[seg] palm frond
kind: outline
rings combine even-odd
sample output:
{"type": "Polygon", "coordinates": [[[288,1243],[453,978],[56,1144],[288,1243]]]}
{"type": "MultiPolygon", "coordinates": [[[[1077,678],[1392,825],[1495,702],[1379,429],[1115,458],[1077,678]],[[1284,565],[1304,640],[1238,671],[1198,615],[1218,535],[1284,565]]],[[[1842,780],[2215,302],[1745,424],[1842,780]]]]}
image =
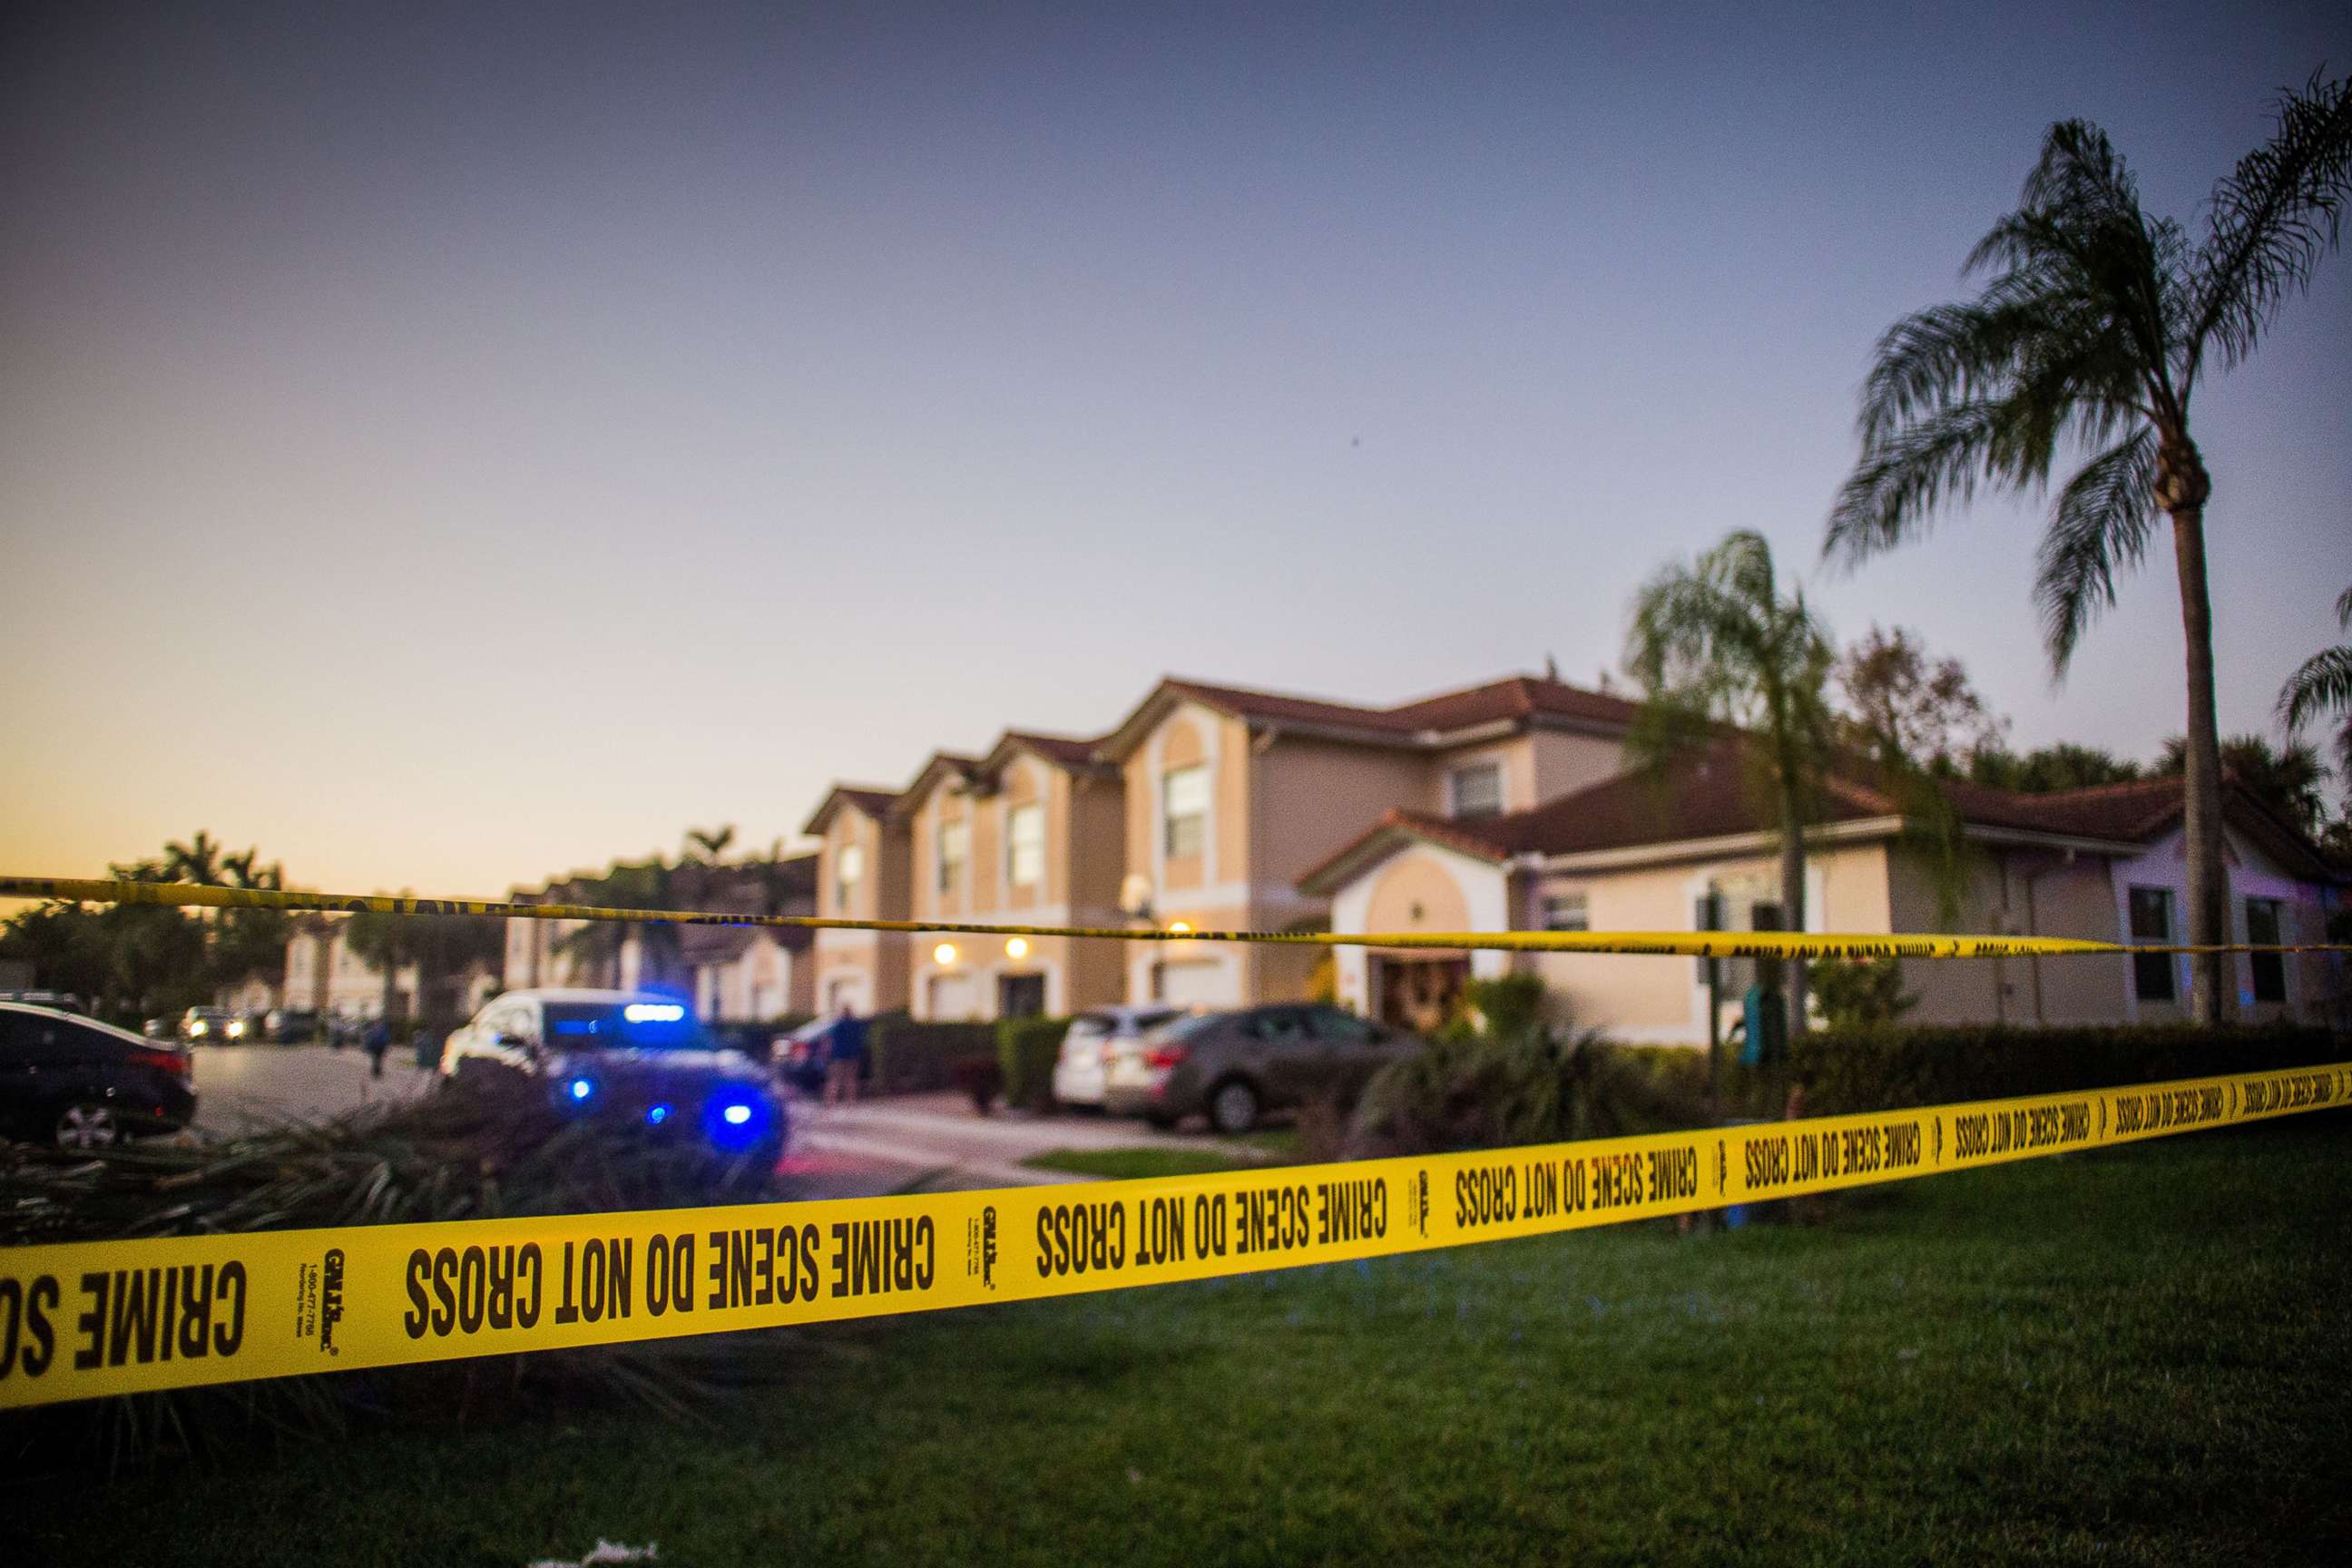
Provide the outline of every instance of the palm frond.
{"type": "Polygon", "coordinates": [[[2153,491],[2158,447],[2153,430],[2146,426],[2086,464],[2063,489],[2054,510],[2051,528],[2039,551],[2040,566],[2035,593],[2054,670],[2063,675],[2081,636],[2094,618],[2115,602],[2114,574],[2116,565],[2136,563],[2143,552],[2154,514],[2153,491]]]}
{"type": "Polygon", "coordinates": [[[1889,431],[1866,446],[1861,461],[1842,488],[1832,508],[1823,552],[1852,563],[1927,532],[1935,510],[1946,500],[1969,500],[1986,476],[1986,459],[2000,440],[2001,409],[1991,401],[1952,402],[1889,431]]]}
{"type": "Polygon", "coordinates": [[[2342,710],[2352,713],[2352,646],[2339,646],[2326,649],[2304,662],[2281,690],[2276,710],[2284,725],[2291,734],[2321,712],[2342,710]]]}
{"type": "Polygon", "coordinates": [[[2216,186],[2209,202],[2210,235],[2190,265],[2189,375],[2209,342],[2221,349],[2225,365],[2233,366],[2249,355],[2286,297],[2306,288],[2317,261],[2339,245],[2342,212],[2352,189],[2352,78],[2328,83],[2315,71],[2303,90],[2283,95],[2273,137],[2246,155],[2216,186]]]}

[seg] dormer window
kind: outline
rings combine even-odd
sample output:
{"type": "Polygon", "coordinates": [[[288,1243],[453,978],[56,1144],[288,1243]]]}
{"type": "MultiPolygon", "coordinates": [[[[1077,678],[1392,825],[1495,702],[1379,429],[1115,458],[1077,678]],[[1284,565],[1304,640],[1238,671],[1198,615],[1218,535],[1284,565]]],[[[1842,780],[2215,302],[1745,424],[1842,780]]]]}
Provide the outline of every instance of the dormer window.
{"type": "Polygon", "coordinates": [[[852,843],[841,847],[835,855],[835,913],[839,914],[850,911],[864,872],[863,846],[852,843]]]}
{"type": "Polygon", "coordinates": [[[937,847],[937,889],[940,894],[952,894],[961,887],[968,857],[969,842],[969,825],[964,819],[941,822],[938,829],[937,847]]]}
{"type": "Polygon", "coordinates": [[[1450,815],[1457,820],[1496,816],[1504,809],[1501,763],[1489,761],[1454,769],[1449,775],[1450,815]]]}
{"type": "Polygon", "coordinates": [[[1171,859],[1195,858],[1204,853],[1210,797],[1207,766],[1197,763],[1170,770],[1163,778],[1164,856],[1171,859]]]}
{"type": "Polygon", "coordinates": [[[1007,880],[1013,888],[1031,888],[1043,881],[1045,870],[1045,820],[1043,805],[1030,804],[1013,807],[1007,818],[1007,880]]]}

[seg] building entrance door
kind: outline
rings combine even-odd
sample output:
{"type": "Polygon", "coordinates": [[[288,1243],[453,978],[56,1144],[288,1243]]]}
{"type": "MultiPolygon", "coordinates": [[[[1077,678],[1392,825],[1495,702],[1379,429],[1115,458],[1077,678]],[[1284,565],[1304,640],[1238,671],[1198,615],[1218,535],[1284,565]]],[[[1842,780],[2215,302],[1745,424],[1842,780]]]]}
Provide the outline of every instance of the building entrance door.
{"type": "Polygon", "coordinates": [[[1002,974],[998,980],[998,1017],[1012,1018],[1042,1016],[1045,1010],[1045,977],[1042,974],[1002,974]]]}
{"type": "Polygon", "coordinates": [[[1458,1007],[1471,972],[1467,957],[1392,957],[1375,954],[1370,961],[1374,966],[1373,990],[1377,1016],[1381,1022],[1426,1034],[1442,1026],[1458,1007]]]}

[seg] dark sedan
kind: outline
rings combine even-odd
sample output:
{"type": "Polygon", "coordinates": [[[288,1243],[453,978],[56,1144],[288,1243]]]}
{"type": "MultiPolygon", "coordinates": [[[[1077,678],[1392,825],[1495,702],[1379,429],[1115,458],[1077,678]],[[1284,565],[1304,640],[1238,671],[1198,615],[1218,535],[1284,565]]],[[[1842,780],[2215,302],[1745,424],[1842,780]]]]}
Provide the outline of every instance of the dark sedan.
{"type": "Polygon", "coordinates": [[[192,1054],[81,1016],[46,1007],[0,1003],[0,1129],[9,1138],[76,1149],[109,1147],[132,1136],[174,1131],[188,1125],[195,1111],[192,1054]]]}
{"type": "Polygon", "coordinates": [[[1141,1114],[1157,1125],[1171,1125],[1195,1111],[1205,1113],[1214,1131],[1230,1135],[1248,1131],[1265,1110],[1326,1100],[1350,1104],[1379,1068],[1426,1048],[1420,1037],[1363,1019],[1330,1005],[1283,1004],[1185,1016],[1146,1032],[1138,1048],[1112,1059],[1105,1086],[1105,1109],[1114,1114],[1141,1114]]]}

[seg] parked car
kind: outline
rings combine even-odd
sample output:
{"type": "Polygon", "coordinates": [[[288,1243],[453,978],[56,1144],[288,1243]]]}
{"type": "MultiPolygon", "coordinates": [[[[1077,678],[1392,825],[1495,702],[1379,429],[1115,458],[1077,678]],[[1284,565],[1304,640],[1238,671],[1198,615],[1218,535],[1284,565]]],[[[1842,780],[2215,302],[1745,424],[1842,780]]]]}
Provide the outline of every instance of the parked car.
{"type": "Polygon", "coordinates": [[[177,1031],[180,1040],[192,1044],[228,1044],[245,1042],[250,1031],[250,1025],[247,1019],[226,1009],[215,1007],[190,1007],[181,1017],[177,1031]]]}
{"type": "Polygon", "coordinates": [[[299,1044],[310,1042],[319,1032],[320,1019],[315,1011],[279,1008],[271,1010],[263,1016],[262,1037],[273,1044],[299,1044]]]}
{"type": "Polygon", "coordinates": [[[544,1083],[552,1102],[570,1114],[635,1123],[667,1135],[700,1138],[714,1153],[746,1158],[748,1167],[771,1168],[789,1132],[785,1100],[766,1068],[735,1050],[717,1047],[684,1002],[655,992],[538,988],[507,993],[488,1002],[470,1022],[446,1037],[438,1068],[444,1079],[458,1079],[487,1073],[516,1072],[544,1083]]]}
{"type": "Polygon", "coordinates": [[[1144,1034],[1136,1051],[1115,1055],[1106,1082],[1105,1107],[1114,1114],[1141,1114],[1157,1126],[1171,1126],[1190,1114],[1204,1112],[1213,1131],[1232,1136],[1253,1128],[1265,1111],[1325,1098],[1349,1104],[1379,1068],[1426,1048],[1421,1038],[1328,1005],[1282,1004],[1178,1017],[1144,1034]]]}
{"type": "Polygon", "coordinates": [[[88,1016],[89,1008],[77,994],[44,989],[17,989],[14,990],[0,990],[0,1003],[21,1003],[88,1016]]]}
{"type": "Polygon", "coordinates": [[[770,1062],[773,1073],[805,1094],[816,1095],[823,1091],[829,1059],[828,1042],[835,1019],[820,1016],[805,1023],[772,1042],[770,1062]]]}
{"type": "Polygon", "coordinates": [[[1101,1108],[1104,1102],[1107,1079],[1114,1056],[1139,1051],[1141,1035],[1181,1016],[1181,1009],[1162,1005],[1107,1006],[1075,1015],[1064,1037],[1053,1073],[1053,1096],[1057,1104],[1101,1108]]]}
{"type": "Polygon", "coordinates": [[[61,1009],[0,1003],[0,1132],[10,1138],[76,1149],[108,1147],[131,1136],[173,1131],[186,1126],[195,1114],[192,1054],[61,1009]]]}

